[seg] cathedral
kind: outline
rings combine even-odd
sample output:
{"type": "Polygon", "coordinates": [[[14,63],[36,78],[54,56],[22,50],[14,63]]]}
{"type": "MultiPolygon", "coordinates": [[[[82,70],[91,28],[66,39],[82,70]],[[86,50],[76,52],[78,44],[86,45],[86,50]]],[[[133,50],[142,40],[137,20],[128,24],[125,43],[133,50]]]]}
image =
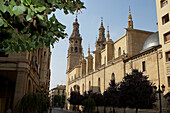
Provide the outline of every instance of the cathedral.
{"type": "MultiPolygon", "coordinates": [[[[103,24],[103,19],[101,19],[101,24],[99,30],[99,35],[95,43],[95,49],[91,54],[90,47],[88,49],[88,56],[84,57],[83,49],[81,44],[82,42],[82,38],[79,32],[79,25],[77,16],[73,25],[73,31],[69,39],[69,44],[67,60],[67,69],[66,73],[67,75],[66,94],[66,98],[69,98],[71,91],[79,91],[81,95],[86,91],[90,90],[94,92],[98,92],[103,93],[109,86],[109,82],[114,79],[117,83],[120,82],[127,73],[131,73],[132,69],[137,69],[143,72],[144,75],[148,75],[151,82],[155,83],[156,86],[165,86],[164,95],[169,95],[170,89],[170,42],[170,32],[168,28],[161,32],[162,22],[161,11],[159,11],[161,3],[157,2],[158,24],[158,32],[154,32],[146,31],[134,28],[133,23],[132,15],[130,9],[129,12],[128,21],[128,25],[126,29],[126,33],[116,41],[112,41],[110,37],[109,31],[109,27],[107,27],[107,33],[105,36],[105,28],[103,24]],[[162,38],[162,34],[164,34],[164,38],[162,38]]],[[[165,24],[170,27],[170,21],[165,24]]],[[[67,108],[70,109],[69,103],[66,104],[67,108]]],[[[166,104],[163,108],[167,108],[166,104]]],[[[170,10],[167,10],[168,13],[170,10]]]]}

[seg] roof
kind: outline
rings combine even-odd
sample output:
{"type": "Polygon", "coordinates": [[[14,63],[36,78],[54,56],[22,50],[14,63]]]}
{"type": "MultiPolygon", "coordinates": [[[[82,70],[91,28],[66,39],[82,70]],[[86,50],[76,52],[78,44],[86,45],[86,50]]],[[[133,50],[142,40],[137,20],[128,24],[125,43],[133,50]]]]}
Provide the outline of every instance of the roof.
{"type": "Polygon", "coordinates": [[[160,45],[159,40],[159,36],[158,32],[156,32],[152,34],[145,40],[142,51],[147,50],[149,48],[160,45]]]}

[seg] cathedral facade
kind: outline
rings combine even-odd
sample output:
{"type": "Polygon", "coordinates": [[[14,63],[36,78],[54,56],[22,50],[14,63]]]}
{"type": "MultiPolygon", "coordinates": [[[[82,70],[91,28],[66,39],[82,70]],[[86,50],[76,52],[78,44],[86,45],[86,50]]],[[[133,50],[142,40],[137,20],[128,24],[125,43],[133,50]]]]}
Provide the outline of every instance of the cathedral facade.
{"type": "MultiPolygon", "coordinates": [[[[126,33],[121,37],[117,40],[115,42],[111,40],[109,32],[109,27],[107,27],[107,33],[105,36],[105,29],[103,25],[103,20],[101,20],[101,24],[99,30],[99,35],[96,41],[95,45],[95,49],[91,54],[90,47],[88,49],[88,56],[84,57],[82,46],[81,44],[82,38],[79,33],[79,24],[77,18],[73,24],[73,30],[72,34],[69,39],[69,45],[67,61],[67,69],[66,73],[67,75],[66,94],[66,98],[69,98],[71,91],[79,91],[81,95],[86,91],[92,90],[94,92],[99,92],[103,93],[109,86],[110,80],[114,79],[117,83],[121,81],[126,74],[131,72],[133,68],[143,72],[144,75],[148,75],[151,82],[155,83],[156,86],[163,85],[165,86],[164,94],[166,95],[170,90],[170,70],[166,68],[170,66],[170,45],[166,45],[162,42],[163,38],[160,38],[160,32],[158,28],[159,32],[152,32],[136,29],[134,28],[133,23],[131,12],[129,11],[128,23],[128,27],[125,29],[126,33]],[[164,52],[164,47],[166,48],[166,52],[164,52]]],[[[66,108],[70,109],[70,105],[68,103],[66,108]]],[[[158,22],[158,26],[159,28],[159,20],[158,22]]],[[[167,35],[168,38],[170,35],[167,35]]],[[[169,27],[170,29],[170,24],[169,27]]]]}

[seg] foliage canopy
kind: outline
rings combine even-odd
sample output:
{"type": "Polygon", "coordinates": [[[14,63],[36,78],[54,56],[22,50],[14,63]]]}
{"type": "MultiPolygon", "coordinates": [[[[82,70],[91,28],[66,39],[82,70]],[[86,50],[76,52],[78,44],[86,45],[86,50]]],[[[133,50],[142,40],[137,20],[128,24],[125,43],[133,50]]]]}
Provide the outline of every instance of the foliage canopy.
{"type": "Polygon", "coordinates": [[[46,97],[39,94],[31,93],[33,94],[28,94],[23,97],[19,102],[17,107],[19,111],[17,112],[22,113],[43,113],[41,112],[46,111],[47,113],[49,105],[48,102],[49,102],[46,97]]]}
{"type": "Polygon", "coordinates": [[[156,102],[156,97],[154,92],[153,91],[153,86],[154,84],[148,80],[148,76],[143,75],[143,73],[138,71],[139,70],[134,69],[131,74],[126,74],[128,75],[124,77],[122,83],[121,81],[119,89],[120,91],[120,96],[119,100],[120,102],[119,106],[125,107],[136,108],[136,113],[137,113],[138,109],[150,109],[154,107],[154,102],[156,102]]]}
{"type": "Polygon", "coordinates": [[[56,41],[59,41],[60,38],[63,39],[65,38],[67,34],[64,31],[66,27],[58,21],[54,14],[51,18],[48,18],[48,15],[56,11],[57,10],[61,10],[66,14],[70,14],[68,13],[74,14],[75,10],[76,11],[78,12],[81,8],[85,8],[84,3],[79,0],[0,0],[0,46],[4,48],[2,49],[9,52],[22,52],[28,50],[28,51],[32,51],[38,48],[42,48],[45,44],[48,48],[51,44],[53,46],[56,41]]]}

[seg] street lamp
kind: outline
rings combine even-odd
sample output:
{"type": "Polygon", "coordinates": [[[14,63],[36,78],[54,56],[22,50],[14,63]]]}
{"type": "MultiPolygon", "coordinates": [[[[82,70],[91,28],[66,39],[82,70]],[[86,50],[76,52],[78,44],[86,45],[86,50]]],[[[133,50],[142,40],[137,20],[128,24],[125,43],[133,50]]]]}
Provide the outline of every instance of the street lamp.
{"type": "Polygon", "coordinates": [[[162,113],[162,104],[161,100],[162,102],[161,97],[161,92],[162,94],[165,90],[165,88],[164,83],[161,87],[162,89],[161,91],[160,86],[159,84],[158,90],[157,92],[157,87],[155,86],[153,87],[155,92],[159,93],[159,98],[160,108],[160,112],[158,113],[162,113]]]}

